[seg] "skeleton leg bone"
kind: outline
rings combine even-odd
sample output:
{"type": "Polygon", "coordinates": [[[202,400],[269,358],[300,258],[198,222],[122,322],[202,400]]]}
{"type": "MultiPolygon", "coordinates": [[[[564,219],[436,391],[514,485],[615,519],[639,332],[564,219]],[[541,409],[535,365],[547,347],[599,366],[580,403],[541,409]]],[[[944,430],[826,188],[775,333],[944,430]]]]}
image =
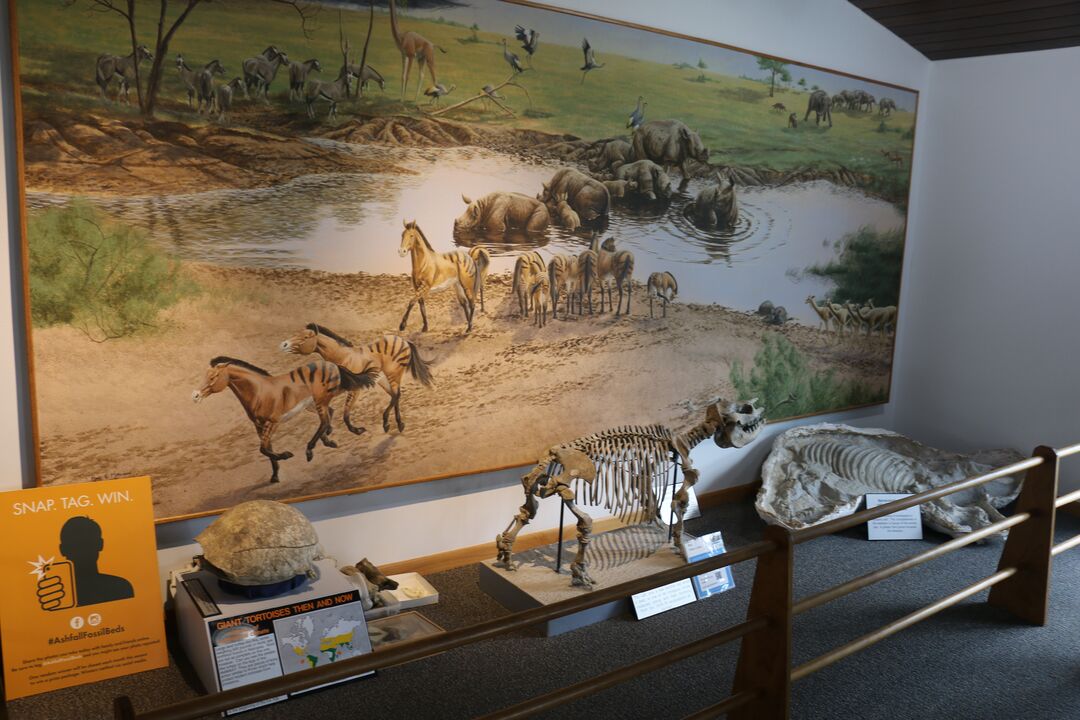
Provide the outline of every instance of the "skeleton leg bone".
{"type": "Polygon", "coordinates": [[[512,561],[512,553],[513,545],[520,530],[532,520],[536,515],[539,503],[535,493],[536,483],[533,479],[533,473],[530,473],[523,478],[523,483],[525,487],[525,501],[505,530],[496,537],[497,557],[496,562],[501,564],[509,570],[516,569],[512,561]]]}
{"type": "Polygon", "coordinates": [[[577,519],[577,531],[578,549],[574,560],[570,567],[572,575],[571,584],[587,587],[591,587],[597,583],[589,575],[586,553],[591,540],[591,534],[593,522],[591,517],[576,506],[574,493],[570,487],[565,485],[559,485],[558,493],[570,511],[577,519]]]}
{"type": "Polygon", "coordinates": [[[699,476],[698,471],[690,465],[688,459],[684,458],[682,464],[684,480],[678,491],[674,495],[672,501],[672,508],[676,517],[672,537],[676,552],[685,557],[685,550],[682,539],[684,524],[684,518],[689,502],[689,489],[695,485],[699,476]]]}

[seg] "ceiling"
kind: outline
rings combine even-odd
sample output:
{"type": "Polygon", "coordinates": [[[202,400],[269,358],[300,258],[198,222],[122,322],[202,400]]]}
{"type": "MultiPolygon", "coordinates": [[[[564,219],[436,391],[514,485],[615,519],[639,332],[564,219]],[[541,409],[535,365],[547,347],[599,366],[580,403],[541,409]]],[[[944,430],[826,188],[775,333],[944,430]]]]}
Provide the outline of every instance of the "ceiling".
{"type": "Polygon", "coordinates": [[[1076,46],[1080,45],[1080,0],[848,0],[854,5],[932,60],[1021,52],[1076,46]]]}

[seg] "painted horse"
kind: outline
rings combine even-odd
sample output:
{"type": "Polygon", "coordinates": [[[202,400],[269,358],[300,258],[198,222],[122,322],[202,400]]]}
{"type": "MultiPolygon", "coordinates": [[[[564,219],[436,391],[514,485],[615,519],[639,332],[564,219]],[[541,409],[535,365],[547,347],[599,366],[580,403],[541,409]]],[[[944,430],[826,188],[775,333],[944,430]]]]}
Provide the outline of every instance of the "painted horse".
{"type": "Polygon", "coordinates": [[[352,392],[375,384],[379,371],[374,367],[357,374],[326,361],[314,361],[281,375],[271,375],[265,370],[247,362],[224,356],[212,358],[206,372],[203,385],[191,394],[195,404],[210,395],[230,389],[238,399],[255,428],[260,440],[260,452],[270,460],[272,468],[271,484],[278,482],[279,463],[292,457],[292,452],[274,453],[271,443],[273,434],[278,425],[312,406],[321,421],[318,428],[307,444],[306,456],[309,463],[313,458],[314,445],[320,441],[327,447],[338,447],[328,436],[330,431],[330,403],[340,392],[352,392]]]}
{"type": "MultiPolygon", "coordinates": [[[[389,412],[393,409],[399,432],[405,429],[400,413],[401,381],[406,370],[416,379],[426,386],[432,385],[432,377],[427,362],[420,354],[415,344],[397,335],[387,334],[365,346],[359,347],[326,327],[310,322],[304,329],[281,344],[282,351],[294,354],[305,354],[317,353],[325,360],[345,368],[354,373],[362,373],[373,367],[382,373],[377,383],[390,395],[390,401],[383,413],[383,432],[389,432],[389,412]]],[[[348,392],[343,412],[344,425],[355,434],[362,434],[366,430],[351,423],[350,414],[357,392],[348,392]]]]}
{"type": "Polygon", "coordinates": [[[404,331],[413,306],[418,302],[423,320],[423,332],[429,330],[425,302],[429,294],[440,291],[453,286],[457,294],[459,304],[465,313],[467,321],[467,332],[471,331],[476,298],[482,288],[482,274],[471,255],[462,249],[441,253],[435,251],[415,221],[405,221],[399,251],[400,257],[411,256],[411,279],[414,292],[399,326],[399,331],[404,331]]]}

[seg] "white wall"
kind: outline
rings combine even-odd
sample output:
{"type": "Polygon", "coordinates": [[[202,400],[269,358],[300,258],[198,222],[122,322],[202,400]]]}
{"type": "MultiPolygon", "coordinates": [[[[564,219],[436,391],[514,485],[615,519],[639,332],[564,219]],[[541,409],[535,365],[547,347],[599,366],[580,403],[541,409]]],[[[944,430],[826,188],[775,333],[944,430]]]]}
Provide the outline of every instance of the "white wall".
{"type": "MultiPolygon", "coordinates": [[[[1080,240],[1077,213],[1080,148],[1074,123],[1080,115],[1080,95],[1065,79],[1080,73],[1080,48],[938,62],[933,64],[930,94],[934,100],[921,120],[924,130],[918,137],[922,178],[917,187],[918,213],[911,228],[905,289],[905,301],[899,322],[903,344],[897,357],[894,390],[897,429],[937,446],[958,450],[1005,445],[1029,451],[1037,444],[1063,445],[1080,440],[1080,331],[1080,240]]],[[[1066,463],[1067,476],[1077,477],[1076,462],[1066,463]]]]}
{"type": "MultiPolygon", "coordinates": [[[[677,4],[640,0],[578,0],[573,9],[657,27],[919,89],[925,88],[930,62],[844,0],[775,0],[765,3],[754,0],[683,0],[677,4]]],[[[379,564],[492,541],[522,502],[517,472],[509,471],[443,481],[306,503],[301,509],[313,519],[329,553],[352,562],[366,555],[379,564]]],[[[744,451],[721,450],[705,443],[694,456],[702,477],[699,490],[706,491],[753,481],[772,436],[786,426],[770,426],[754,446],[744,451]]],[[[18,434],[3,431],[14,403],[16,379],[9,365],[17,356],[7,344],[0,349],[0,416],[0,456],[10,459],[8,471],[0,480],[0,487],[18,487],[18,434]]],[[[180,563],[196,551],[190,541],[210,520],[166,524],[158,529],[161,564],[165,570],[180,563]]],[[[891,427],[892,404],[882,407],[830,417],[858,424],[891,427]]],[[[0,269],[0,337],[10,337],[10,311],[6,304],[11,289],[7,274],[0,269]]],[[[557,504],[546,504],[530,529],[551,528],[557,524],[557,504]]],[[[10,111],[10,90],[3,95],[5,113],[10,111]]]]}

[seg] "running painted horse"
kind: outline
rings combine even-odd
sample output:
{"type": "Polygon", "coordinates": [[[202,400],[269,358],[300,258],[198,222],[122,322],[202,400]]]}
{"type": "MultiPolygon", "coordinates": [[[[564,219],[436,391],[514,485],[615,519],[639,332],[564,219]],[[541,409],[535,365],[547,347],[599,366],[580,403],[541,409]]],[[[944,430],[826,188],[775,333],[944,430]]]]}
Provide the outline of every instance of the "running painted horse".
{"type": "MultiPolygon", "coordinates": [[[[282,351],[294,354],[305,354],[317,353],[324,359],[358,374],[373,368],[382,372],[377,384],[390,395],[390,401],[383,413],[383,432],[389,432],[389,412],[393,409],[399,432],[405,429],[400,413],[401,382],[406,369],[416,379],[426,386],[432,385],[432,377],[426,360],[422,358],[415,344],[397,335],[387,334],[365,346],[359,347],[326,327],[310,322],[303,330],[281,344],[282,351]]],[[[343,412],[344,423],[351,432],[358,434],[365,432],[365,428],[355,426],[351,423],[350,414],[357,392],[348,392],[343,412]]]]}
{"type": "Polygon", "coordinates": [[[211,360],[202,387],[193,391],[192,400],[197,403],[210,395],[230,389],[240,402],[260,437],[260,452],[270,459],[272,467],[271,483],[278,482],[279,462],[293,457],[292,452],[274,453],[271,443],[273,434],[278,425],[312,406],[321,421],[318,428],[307,444],[306,456],[309,463],[313,458],[313,449],[318,441],[331,448],[338,447],[328,436],[330,431],[330,403],[340,392],[350,392],[374,385],[379,372],[375,367],[358,374],[324,361],[314,361],[285,374],[271,376],[266,370],[241,360],[220,355],[211,360]]]}
{"type": "Polygon", "coordinates": [[[423,332],[429,330],[425,302],[429,294],[440,291],[453,286],[467,320],[467,332],[471,331],[476,299],[482,287],[483,274],[472,257],[464,250],[457,250],[441,253],[435,251],[415,221],[403,221],[404,225],[399,252],[400,257],[410,255],[412,268],[411,277],[414,292],[399,326],[399,331],[404,331],[413,306],[418,302],[423,320],[423,332]]]}

